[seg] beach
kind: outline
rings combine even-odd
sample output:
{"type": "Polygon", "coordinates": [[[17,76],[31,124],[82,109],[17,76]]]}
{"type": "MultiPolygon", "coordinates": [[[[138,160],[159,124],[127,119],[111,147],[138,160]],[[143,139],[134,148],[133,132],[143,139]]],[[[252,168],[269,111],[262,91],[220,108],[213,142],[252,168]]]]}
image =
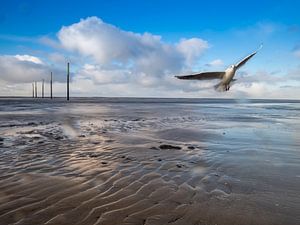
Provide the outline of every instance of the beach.
{"type": "Polygon", "coordinates": [[[11,224],[25,225],[40,224],[54,225],[91,224],[111,225],[115,224],[180,225],[216,225],[255,225],[300,225],[300,101],[284,100],[186,99],[91,98],[73,98],[69,103],[62,99],[0,98],[0,224],[6,225],[11,224]]]}

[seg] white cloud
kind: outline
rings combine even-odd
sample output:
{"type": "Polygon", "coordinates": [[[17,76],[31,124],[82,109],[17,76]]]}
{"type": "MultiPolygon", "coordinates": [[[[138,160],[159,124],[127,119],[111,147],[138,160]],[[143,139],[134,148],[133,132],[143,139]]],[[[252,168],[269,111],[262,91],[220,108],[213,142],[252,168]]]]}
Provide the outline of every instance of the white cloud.
{"type": "MultiPolygon", "coordinates": [[[[17,55],[13,56],[9,55],[0,55],[0,67],[1,75],[0,80],[12,83],[12,84],[19,83],[30,83],[34,81],[38,81],[43,79],[48,80],[51,69],[48,65],[44,64],[42,60],[37,57],[29,55],[17,55]]],[[[52,68],[52,70],[54,73],[57,81],[62,81],[63,74],[60,70],[52,68]]]]}
{"type": "Polygon", "coordinates": [[[42,60],[37,57],[29,55],[15,55],[15,59],[16,58],[21,61],[25,61],[32,62],[38,64],[43,64],[42,60]]]}
{"type": "Polygon", "coordinates": [[[224,64],[222,60],[220,59],[216,59],[207,64],[207,66],[212,67],[217,67],[225,65],[224,64]]]}
{"type": "Polygon", "coordinates": [[[54,52],[52,54],[51,52],[48,56],[48,58],[52,63],[59,64],[66,64],[67,62],[67,60],[65,56],[60,53],[54,52]]]}
{"type": "Polygon", "coordinates": [[[148,33],[140,34],[122,30],[110,24],[105,23],[100,19],[96,17],[90,17],[77,23],[68,26],[64,26],[58,33],[58,38],[64,48],[69,51],[77,53],[90,58],[93,62],[102,66],[110,66],[114,65],[125,69],[130,68],[131,72],[138,76],[140,75],[153,76],[161,76],[168,73],[179,73],[184,67],[189,67],[191,63],[199,57],[208,46],[207,42],[199,38],[183,39],[177,44],[168,44],[163,42],[159,36],[148,33]]]}
{"type": "Polygon", "coordinates": [[[278,72],[269,72],[264,70],[260,70],[256,72],[251,74],[245,71],[243,72],[237,72],[237,75],[234,77],[238,79],[239,83],[251,84],[252,83],[265,83],[275,85],[283,84],[290,81],[296,82],[300,81],[300,67],[295,69],[286,71],[286,73],[278,72]]]}
{"type": "Polygon", "coordinates": [[[86,61],[83,65],[77,72],[74,79],[77,82],[81,81],[86,83],[90,79],[94,85],[101,85],[105,84],[105,87],[110,84],[123,84],[123,88],[127,87],[133,91],[137,91],[137,86],[144,88],[150,92],[150,88],[161,89],[169,89],[180,87],[189,87],[191,86],[177,81],[169,83],[169,80],[175,80],[174,75],[180,74],[185,70],[190,70],[194,63],[203,53],[208,47],[208,43],[200,38],[182,39],[177,43],[171,44],[163,42],[160,36],[147,33],[140,34],[122,30],[115,26],[106,23],[96,17],[89,17],[69,26],[65,26],[58,32],[57,36],[62,47],[69,52],[85,57],[86,61]]]}
{"type": "Polygon", "coordinates": [[[197,59],[199,55],[200,55],[209,47],[207,41],[197,38],[193,38],[189,39],[182,39],[177,45],[177,49],[181,52],[182,52],[185,57],[186,61],[186,62],[190,67],[194,63],[195,59],[197,59]]]}
{"type": "Polygon", "coordinates": [[[99,84],[120,83],[127,83],[128,81],[128,77],[129,77],[131,73],[129,70],[121,69],[113,69],[111,70],[107,69],[103,69],[99,66],[97,65],[85,64],[78,72],[75,78],[76,79],[88,79],[92,80],[95,84],[99,84]]]}
{"type": "Polygon", "coordinates": [[[61,47],[60,43],[55,40],[52,39],[46,36],[43,36],[39,38],[38,37],[37,42],[45,45],[56,49],[60,49],[61,47]]]}

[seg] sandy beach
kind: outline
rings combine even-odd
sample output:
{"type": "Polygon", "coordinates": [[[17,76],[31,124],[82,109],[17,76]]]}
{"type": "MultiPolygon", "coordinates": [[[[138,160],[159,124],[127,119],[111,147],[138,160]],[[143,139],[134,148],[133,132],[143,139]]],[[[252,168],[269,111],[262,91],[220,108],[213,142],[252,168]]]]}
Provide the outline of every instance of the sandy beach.
{"type": "Polygon", "coordinates": [[[0,104],[0,224],[34,225],[38,224],[57,225],[89,224],[108,225],[118,224],[153,225],[206,225],[251,225],[300,225],[300,101],[270,101],[232,100],[120,99],[72,99],[68,103],[61,99],[8,99],[2,98],[0,104]]]}

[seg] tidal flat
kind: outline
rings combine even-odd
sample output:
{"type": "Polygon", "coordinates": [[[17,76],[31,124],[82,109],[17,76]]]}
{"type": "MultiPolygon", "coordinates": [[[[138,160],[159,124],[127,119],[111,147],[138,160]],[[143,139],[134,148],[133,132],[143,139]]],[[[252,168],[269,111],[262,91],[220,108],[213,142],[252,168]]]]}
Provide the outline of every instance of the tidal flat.
{"type": "Polygon", "coordinates": [[[41,224],[56,225],[91,224],[112,225],[116,224],[179,225],[214,224],[229,225],[296,225],[300,223],[300,101],[284,100],[189,99],[100,98],[74,98],[69,102],[59,98],[55,99],[0,98],[0,224],[41,224]]]}

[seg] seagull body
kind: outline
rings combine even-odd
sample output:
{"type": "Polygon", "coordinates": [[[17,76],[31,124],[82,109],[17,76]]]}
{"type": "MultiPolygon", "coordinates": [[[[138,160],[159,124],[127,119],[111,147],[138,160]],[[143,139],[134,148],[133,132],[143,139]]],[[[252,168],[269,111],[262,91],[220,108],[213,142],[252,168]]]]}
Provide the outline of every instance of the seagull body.
{"type": "Polygon", "coordinates": [[[251,58],[262,48],[262,44],[259,49],[253,53],[249,55],[242,60],[236,64],[229,67],[224,71],[218,72],[204,72],[190,75],[176,76],[175,77],[179,79],[190,80],[206,80],[219,79],[221,80],[216,86],[215,84],[215,89],[218,91],[229,91],[230,88],[232,84],[236,79],[233,79],[237,70],[241,67],[251,58]]]}

